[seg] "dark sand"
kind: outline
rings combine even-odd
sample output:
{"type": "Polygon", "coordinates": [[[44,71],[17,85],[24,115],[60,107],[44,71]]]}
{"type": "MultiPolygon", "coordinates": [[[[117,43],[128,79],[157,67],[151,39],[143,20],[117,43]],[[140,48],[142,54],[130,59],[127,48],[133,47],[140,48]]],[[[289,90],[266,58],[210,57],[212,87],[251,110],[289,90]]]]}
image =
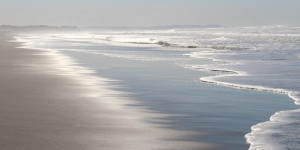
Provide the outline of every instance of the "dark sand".
{"type": "Polygon", "coordinates": [[[39,50],[35,50],[16,48],[20,43],[6,42],[10,39],[1,32],[0,41],[0,150],[59,150],[63,149],[72,150],[104,150],[108,149],[119,150],[172,149],[202,149],[215,148],[219,146],[214,144],[184,141],[186,140],[171,140],[174,139],[182,139],[193,134],[202,134],[200,133],[189,133],[171,130],[147,123],[145,120],[152,118],[158,118],[159,115],[151,113],[146,113],[141,109],[133,108],[125,105],[134,102],[122,97],[122,93],[116,91],[110,90],[108,82],[104,79],[95,79],[81,76],[75,73],[63,62],[50,52],[39,50]],[[90,82],[94,80],[97,84],[90,82]]]}

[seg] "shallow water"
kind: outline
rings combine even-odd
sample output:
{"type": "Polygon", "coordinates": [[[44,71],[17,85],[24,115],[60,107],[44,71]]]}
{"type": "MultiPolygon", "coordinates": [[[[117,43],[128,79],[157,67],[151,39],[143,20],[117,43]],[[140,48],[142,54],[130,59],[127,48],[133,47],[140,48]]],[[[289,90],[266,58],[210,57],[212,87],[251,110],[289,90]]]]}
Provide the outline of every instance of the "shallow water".
{"type": "Polygon", "coordinates": [[[175,65],[166,64],[162,63],[129,61],[117,58],[108,58],[101,56],[97,56],[89,54],[82,54],[71,52],[66,53],[72,56],[88,66],[93,68],[97,68],[97,75],[120,80],[120,83],[115,84],[123,86],[116,89],[132,93],[131,97],[143,103],[135,106],[144,107],[157,113],[170,114],[175,115],[171,117],[163,118],[161,122],[155,122],[153,123],[163,124],[167,128],[172,128],[178,130],[182,130],[203,131],[207,132],[207,136],[200,135],[183,140],[191,140],[201,142],[219,143],[224,144],[231,149],[247,149],[248,147],[244,138],[245,134],[249,132],[252,125],[268,120],[271,115],[278,111],[285,109],[292,109],[297,108],[287,96],[277,94],[253,91],[233,89],[202,83],[197,80],[199,76],[206,76],[206,73],[190,70],[186,70],[175,65]],[[88,63],[93,64],[99,64],[89,66],[88,63]],[[84,61],[85,57],[89,59],[84,61]]]}

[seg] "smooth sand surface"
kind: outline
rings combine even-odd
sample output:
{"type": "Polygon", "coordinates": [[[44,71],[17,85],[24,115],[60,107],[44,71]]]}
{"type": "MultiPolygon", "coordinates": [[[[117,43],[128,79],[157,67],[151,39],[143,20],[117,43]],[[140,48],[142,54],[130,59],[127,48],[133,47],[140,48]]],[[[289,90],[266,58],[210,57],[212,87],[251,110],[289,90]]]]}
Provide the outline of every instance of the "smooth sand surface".
{"type": "Polygon", "coordinates": [[[73,150],[103,150],[110,149],[123,150],[166,149],[205,149],[218,147],[218,145],[206,143],[190,142],[183,140],[177,140],[189,135],[179,131],[174,131],[146,123],[146,118],[154,118],[153,114],[144,112],[140,110],[128,107],[120,95],[118,96],[117,92],[107,89],[108,84],[100,80],[98,84],[90,84],[90,80],[74,73],[56,59],[58,58],[47,51],[16,48],[21,43],[6,42],[10,39],[1,32],[0,41],[0,145],[0,150],[58,150],[62,149],[73,150]]]}

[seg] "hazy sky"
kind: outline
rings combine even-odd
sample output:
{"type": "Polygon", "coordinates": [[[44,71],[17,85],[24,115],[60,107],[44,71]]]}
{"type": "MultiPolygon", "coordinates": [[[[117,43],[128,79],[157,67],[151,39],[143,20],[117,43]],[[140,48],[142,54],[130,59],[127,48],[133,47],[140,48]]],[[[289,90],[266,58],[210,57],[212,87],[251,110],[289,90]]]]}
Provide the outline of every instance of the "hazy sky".
{"type": "Polygon", "coordinates": [[[221,24],[227,26],[243,26],[266,25],[300,25],[300,0],[0,0],[0,25],[39,25],[43,24],[48,25],[67,25],[90,26],[142,26],[165,25],[193,25],[216,24],[221,24]]]}

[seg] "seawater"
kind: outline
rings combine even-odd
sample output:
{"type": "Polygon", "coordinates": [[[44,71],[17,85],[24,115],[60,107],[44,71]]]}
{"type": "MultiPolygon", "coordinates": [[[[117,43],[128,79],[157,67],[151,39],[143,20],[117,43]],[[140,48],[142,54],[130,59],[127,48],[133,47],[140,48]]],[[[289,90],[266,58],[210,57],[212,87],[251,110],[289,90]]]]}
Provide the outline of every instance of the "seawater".
{"type": "Polygon", "coordinates": [[[191,140],[205,142],[220,143],[229,149],[245,149],[249,147],[246,142],[250,143],[250,149],[296,149],[300,146],[299,111],[298,106],[291,104],[293,99],[295,104],[299,105],[300,81],[300,27],[276,26],[258,27],[213,28],[156,30],[105,30],[83,31],[75,33],[55,33],[21,34],[15,38],[25,41],[28,47],[35,48],[56,50],[77,60],[78,64],[94,69],[97,75],[118,79],[123,87],[117,89],[132,92],[132,97],[142,102],[140,106],[159,113],[173,114],[175,117],[161,118],[169,122],[154,122],[179,130],[199,130],[208,132],[207,136],[191,137],[184,140],[191,140]]]}

